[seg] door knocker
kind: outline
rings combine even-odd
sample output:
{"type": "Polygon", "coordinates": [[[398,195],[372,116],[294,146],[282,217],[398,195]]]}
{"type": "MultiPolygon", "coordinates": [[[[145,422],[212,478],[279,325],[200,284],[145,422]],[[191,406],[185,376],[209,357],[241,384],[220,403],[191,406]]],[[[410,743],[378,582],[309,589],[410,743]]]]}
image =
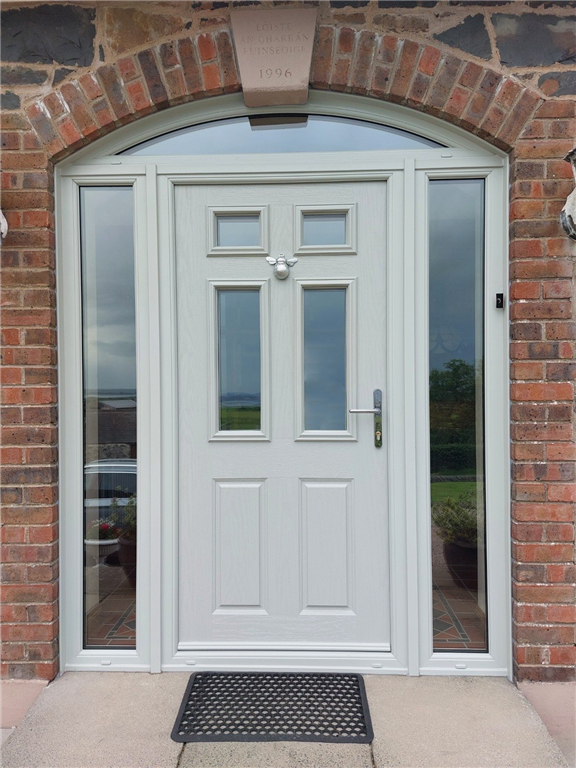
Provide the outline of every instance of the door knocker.
{"type": "Polygon", "coordinates": [[[270,256],[266,258],[267,262],[274,267],[274,274],[278,279],[283,280],[289,276],[290,268],[296,264],[298,260],[296,257],[286,259],[284,254],[279,254],[277,259],[270,256]]]}

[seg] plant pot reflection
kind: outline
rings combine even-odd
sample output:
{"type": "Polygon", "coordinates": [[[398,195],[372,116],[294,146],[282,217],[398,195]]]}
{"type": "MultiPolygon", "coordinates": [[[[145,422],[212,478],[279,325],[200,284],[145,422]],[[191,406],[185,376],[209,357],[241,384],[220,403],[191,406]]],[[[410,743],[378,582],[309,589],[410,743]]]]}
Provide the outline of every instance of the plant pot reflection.
{"type": "Polygon", "coordinates": [[[87,566],[93,566],[103,562],[106,557],[118,550],[119,543],[119,539],[108,539],[104,540],[92,539],[85,539],[84,542],[85,547],[86,563],[87,566]]]}
{"type": "Polygon", "coordinates": [[[119,544],[119,560],[130,585],[135,590],[136,588],[136,539],[130,538],[125,538],[121,536],[118,538],[119,544]]]}
{"type": "Polygon", "coordinates": [[[476,592],[478,588],[478,552],[477,545],[466,542],[444,542],[444,553],[445,561],[452,578],[455,585],[459,587],[465,586],[471,591],[476,592]]]}

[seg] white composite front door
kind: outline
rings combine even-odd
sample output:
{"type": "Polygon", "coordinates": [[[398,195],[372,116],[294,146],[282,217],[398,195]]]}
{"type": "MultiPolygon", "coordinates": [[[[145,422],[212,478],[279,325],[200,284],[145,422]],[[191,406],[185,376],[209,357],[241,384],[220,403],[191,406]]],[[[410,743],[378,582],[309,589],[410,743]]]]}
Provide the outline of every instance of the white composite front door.
{"type": "Polygon", "coordinates": [[[385,363],[386,183],[382,181],[357,182],[184,185],[175,186],[178,365],[178,574],[178,650],[389,651],[390,621],[386,435],[377,414],[352,414],[349,409],[375,409],[375,390],[381,390],[386,423],[385,363]],[[296,263],[268,263],[281,256],[296,263]]]}

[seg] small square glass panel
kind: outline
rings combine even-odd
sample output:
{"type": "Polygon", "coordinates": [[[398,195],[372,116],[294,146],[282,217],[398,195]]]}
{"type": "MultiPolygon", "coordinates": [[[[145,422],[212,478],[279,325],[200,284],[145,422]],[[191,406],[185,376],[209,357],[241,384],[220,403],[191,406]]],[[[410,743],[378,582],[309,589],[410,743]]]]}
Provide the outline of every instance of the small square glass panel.
{"type": "Polygon", "coordinates": [[[241,214],[237,215],[216,215],[216,236],[217,246],[222,247],[234,247],[257,246],[261,246],[260,222],[260,218],[259,214],[241,214]]]}
{"type": "Polygon", "coordinates": [[[302,224],[302,244],[305,246],[328,245],[345,245],[347,241],[346,233],[347,213],[315,213],[313,214],[304,214],[302,224]]]}

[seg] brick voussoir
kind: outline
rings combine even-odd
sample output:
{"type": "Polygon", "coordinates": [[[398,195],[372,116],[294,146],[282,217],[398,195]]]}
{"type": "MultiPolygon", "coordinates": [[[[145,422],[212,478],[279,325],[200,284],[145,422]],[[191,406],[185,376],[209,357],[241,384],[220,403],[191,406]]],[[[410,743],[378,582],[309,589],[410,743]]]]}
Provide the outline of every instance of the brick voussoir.
{"type": "Polygon", "coordinates": [[[396,54],[397,63],[395,70],[392,76],[389,92],[389,97],[391,101],[400,103],[404,100],[409,91],[410,87],[423,47],[414,41],[408,40],[402,40],[396,54]]]}
{"type": "Polygon", "coordinates": [[[191,38],[187,37],[177,41],[177,48],[185,82],[190,99],[196,98],[202,92],[202,82],[199,62],[195,47],[191,38]]]}
{"type": "Polygon", "coordinates": [[[374,61],[374,56],[378,43],[378,39],[375,33],[369,30],[362,30],[359,35],[355,50],[352,67],[352,72],[350,80],[351,92],[364,95],[368,92],[371,80],[374,61]]]}
{"type": "Polygon", "coordinates": [[[163,71],[171,70],[170,69],[179,65],[179,61],[176,50],[174,41],[171,41],[162,43],[156,48],[163,71]]]}
{"type": "Polygon", "coordinates": [[[222,78],[225,93],[237,92],[241,87],[237,69],[234,50],[229,32],[226,29],[216,34],[216,43],[222,78]]]}
{"type": "Polygon", "coordinates": [[[349,92],[351,89],[349,84],[351,65],[351,60],[349,56],[340,56],[334,60],[332,71],[330,77],[330,89],[336,91],[349,92]]]}
{"type": "Polygon", "coordinates": [[[107,98],[113,112],[120,124],[131,121],[132,115],[123,86],[123,81],[115,66],[111,64],[107,64],[96,69],[95,74],[107,98]]]}
{"type": "Polygon", "coordinates": [[[526,89],[517,102],[508,119],[497,133],[496,137],[511,147],[515,142],[525,127],[529,122],[543,100],[535,93],[526,89]]]}
{"type": "Polygon", "coordinates": [[[33,128],[39,140],[50,155],[54,155],[64,149],[64,144],[61,138],[56,131],[50,117],[47,108],[40,102],[30,106],[26,112],[33,128]]]}
{"type": "Polygon", "coordinates": [[[92,111],[85,100],[77,83],[70,82],[63,85],[60,92],[64,101],[67,105],[71,115],[75,122],[82,136],[86,138],[90,138],[94,134],[100,135],[99,127],[92,111]]]}
{"type": "Polygon", "coordinates": [[[161,75],[160,68],[153,48],[148,48],[138,53],[137,56],[146,86],[152,102],[157,108],[162,108],[168,106],[169,102],[168,92],[161,75]]]}
{"type": "Polygon", "coordinates": [[[336,36],[334,27],[330,26],[322,25],[318,27],[315,48],[313,56],[313,65],[311,81],[315,87],[326,90],[329,86],[331,73],[333,67],[334,49],[336,36]]]}
{"type": "Polygon", "coordinates": [[[485,69],[482,77],[474,93],[469,106],[464,116],[465,121],[475,126],[479,129],[485,116],[494,102],[497,91],[503,80],[503,76],[495,71],[485,69]]]}
{"type": "Polygon", "coordinates": [[[454,116],[446,112],[446,106],[453,91],[457,84],[459,75],[464,65],[464,61],[458,57],[452,54],[443,54],[435,75],[429,88],[427,97],[424,103],[426,110],[439,117],[444,117],[454,123],[454,116]]]}

